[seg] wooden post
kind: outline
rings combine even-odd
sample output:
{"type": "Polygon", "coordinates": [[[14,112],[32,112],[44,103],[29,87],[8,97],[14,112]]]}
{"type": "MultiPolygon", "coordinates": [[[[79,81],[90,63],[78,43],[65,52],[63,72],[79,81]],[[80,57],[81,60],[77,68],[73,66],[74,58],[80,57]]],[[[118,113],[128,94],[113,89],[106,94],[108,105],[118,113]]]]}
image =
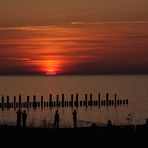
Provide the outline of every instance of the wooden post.
{"type": "Polygon", "coordinates": [[[2,110],[6,109],[5,108],[4,97],[4,96],[2,94],[2,110]]]}
{"type": "Polygon", "coordinates": [[[128,104],[128,99],[126,99],[126,104],[128,104]]]}
{"type": "Polygon", "coordinates": [[[64,107],[64,94],[62,94],[62,107],[64,107]]]}
{"type": "Polygon", "coordinates": [[[29,104],[30,96],[27,96],[27,110],[29,108],[29,104]]]}
{"type": "Polygon", "coordinates": [[[37,106],[36,100],[36,96],[34,94],[33,99],[33,108],[36,108],[37,106]]]}
{"type": "Polygon", "coordinates": [[[10,106],[9,101],[9,96],[7,96],[7,108],[8,110],[10,106]]]}
{"type": "Polygon", "coordinates": [[[119,107],[120,100],[117,100],[117,104],[119,107]]]}
{"type": "Polygon", "coordinates": [[[85,95],[85,105],[87,108],[88,104],[88,97],[86,93],[85,95]]]}
{"type": "Polygon", "coordinates": [[[122,105],[122,100],[120,100],[120,105],[122,105]]]}
{"type": "Polygon", "coordinates": [[[43,96],[41,96],[41,108],[43,108],[43,96]]]}
{"type": "Polygon", "coordinates": [[[82,101],[80,101],[80,106],[82,106],[82,101]]]}
{"type": "Polygon", "coordinates": [[[16,109],[16,96],[14,96],[14,109],[16,109]]]}
{"type": "Polygon", "coordinates": [[[94,105],[93,104],[92,98],[92,94],[90,94],[90,106],[94,105]]]}
{"type": "Polygon", "coordinates": [[[123,100],[123,105],[125,105],[125,100],[123,100]]]}
{"type": "Polygon", "coordinates": [[[117,102],[117,94],[115,94],[114,97],[114,102],[116,108],[117,102]]]}
{"type": "Polygon", "coordinates": [[[98,104],[100,108],[100,104],[101,102],[100,97],[101,95],[99,93],[98,98],[98,104]]]}
{"type": "Polygon", "coordinates": [[[53,106],[52,101],[52,94],[50,94],[49,99],[49,107],[52,107],[53,106]]]}
{"type": "Polygon", "coordinates": [[[109,95],[110,94],[106,93],[106,104],[107,108],[109,104],[109,95]]]}
{"type": "Polygon", "coordinates": [[[71,107],[73,107],[73,94],[71,94],[71,107]]]}

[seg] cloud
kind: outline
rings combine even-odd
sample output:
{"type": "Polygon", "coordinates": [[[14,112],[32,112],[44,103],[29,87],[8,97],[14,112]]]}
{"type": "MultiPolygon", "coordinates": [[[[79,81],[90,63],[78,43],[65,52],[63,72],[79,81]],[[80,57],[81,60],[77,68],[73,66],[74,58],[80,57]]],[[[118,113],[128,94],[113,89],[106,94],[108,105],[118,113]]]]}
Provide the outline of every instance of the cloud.
{"type": "Polygon", "coordinates": [[[72,22],[69,24],[74,25],[81,25],[86,23],[84,22],[72,22]]]}
{"type": "Polygon", "coordinates": [[[11,58],[7,58],[5,59],[10,60],[23,61],[31,61],[33,59],[29,58],[20,58],[22,57],[18,58],[20,57],[14,58],[16,57],[9,57],[11,58]]]}
{"type": "Polygon", "coordinates": [[[148,21],[98,21],[90,22],[78,21],[74,21],[63,25],[58,24],[60,25],[49,25],[35,26],[31,25],[33,26],[24,26],[8,27],[0,27],[0,31],[14,30],[27,31],[44,31],[44,30],[46,31],[51,30],[57,28],[55,29],[65,28],[64,26],[68,25],[67,26],[70,24],[71,25],[94,25],[109,24],[148,24],[148,21]]]}
{"type": "Polygon", "coordinates": [[[48,30],[52,30],[54,28],[58,28],[61,26],[59,25],[52,25],[48,26],[25,26],[21,27],[23,26],[9,27],[0,27],[0,31],[8,31],[6,30],[10,31],[8,30],[14,30],[27,31],[40,31],[44,30],[42,31],[46,30],[44,31],[48,30]]]}
{"type": "Polygon", "coordinates": [[[72,22],[69,24],[74,25],[95,25],[108,24],[148,24],[148,21],[103,21],[89,22],[85,22],[81,21],[79,22],[72,22]]]}

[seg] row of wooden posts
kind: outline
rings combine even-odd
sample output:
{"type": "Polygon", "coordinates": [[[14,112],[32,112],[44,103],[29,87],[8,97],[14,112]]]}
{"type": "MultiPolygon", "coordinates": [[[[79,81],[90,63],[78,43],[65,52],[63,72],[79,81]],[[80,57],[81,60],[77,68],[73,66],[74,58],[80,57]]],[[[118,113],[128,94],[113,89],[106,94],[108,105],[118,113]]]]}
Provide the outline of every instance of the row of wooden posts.
{"type": "Polygon", "coordinates": [[[44,101],[44,97],[42,95],[39,102],[38,100],[37,102],[37,98],[34,94],[33,99],[33,100],[34,101],[30,102],[30,96],[27,96],[27,100],[26,102],[22,102],[22,97],[23,96],[19,95],[18,102],[16,96],[13,97],[13,102],[10,102],[10,97],[8,96],[6,96],[6,101],[5,103],[5,98],[2,94],[1,100],[0,107],[1,108],[4,110],[6,107],[7,109],[12,108],[16,109],[17,108],[32,108],[42,107],[40,108],[49,107],[83,107],[83,106],[87,108],[87,107],[98,106],[98,107],[105,106],[107,107],[112,106],[117,106],[128,105],[128,99],[117,99],[117,94],[114,94],[114,99],[109,99],[109,95],[110,94],[106,93],[106,98],[102,100],[101,101],[101,96],[99,93],[97,99],[93,100],[93,98],[92,94],[89,94],[89,98],[88,99],[88,94],[85,94],[85,99],[79,101],[79,99],[78,92],[74,97],[74,94],[71,94],[71,99],[70,101],[66,101],[64,95],[63,93],[61,97],[61,102],[59,99],[59,95],[56,95],[56,101],[53,101],[53,98],[51,93],[49,96],[49,101],[44,101]]]}

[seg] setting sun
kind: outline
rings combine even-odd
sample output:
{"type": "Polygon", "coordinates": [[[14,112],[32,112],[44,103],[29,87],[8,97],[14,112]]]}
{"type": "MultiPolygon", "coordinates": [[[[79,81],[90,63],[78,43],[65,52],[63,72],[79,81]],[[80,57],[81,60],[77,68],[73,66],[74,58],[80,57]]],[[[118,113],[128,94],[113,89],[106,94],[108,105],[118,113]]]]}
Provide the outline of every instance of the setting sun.
{"type": "Polygon", "coordinates": [[[56,75],[56,73],[53,69],[50,69],[47,71],[47,75],[54,76],[56,75]]]}

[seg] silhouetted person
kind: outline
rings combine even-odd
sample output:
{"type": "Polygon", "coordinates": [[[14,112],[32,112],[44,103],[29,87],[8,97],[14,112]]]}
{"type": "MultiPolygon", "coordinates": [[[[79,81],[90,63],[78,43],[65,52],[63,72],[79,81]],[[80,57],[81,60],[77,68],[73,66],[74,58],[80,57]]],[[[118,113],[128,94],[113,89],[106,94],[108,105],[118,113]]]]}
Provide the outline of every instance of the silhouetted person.
{"type": "Polygon", "coordinates": [[[17,127],[20,127],[21,125],[21,121],[22,113],[21,109],[18,109],[17,113],[16,111],[17,117],[17,127]]]}
{"type": "Polygon", "coordinates": [[[146,120],[146,124],[148,127],[148,117],[146,120]]]}
{"type": "Polygon", "coordinates": [[[97,127],[96,123],[92,123],[90,127],[93,128],[97,128],[97,127]]]}
{"type": "Polygon", "coordinates": [[[112,124],[111,120],[108,120],[107,126],[112,126],[112,124]]]}
{"type": "Polygon", "coordinates": [[[54,128],[59,128],[59,115],[58,110],[56,110],[54,120],[54,128]]]}
{"type": "Polygon", "coordinates": [[[26,124],[27,114],[25,109],[22,114],[23,127],[26,127],[26,124]]]}
{"type": "Polygon", "coordinates": [[[129,122],[127,123],[128,125],[132,124],[132,118],[133,120],[132,114],[128,114],[127,121],[129,122]]]}
{"type": "Polygon", "coordinates": [[[77,113],[75,109],[73,112],[73,122],[75,128],[77,125],[77,113]]]}

